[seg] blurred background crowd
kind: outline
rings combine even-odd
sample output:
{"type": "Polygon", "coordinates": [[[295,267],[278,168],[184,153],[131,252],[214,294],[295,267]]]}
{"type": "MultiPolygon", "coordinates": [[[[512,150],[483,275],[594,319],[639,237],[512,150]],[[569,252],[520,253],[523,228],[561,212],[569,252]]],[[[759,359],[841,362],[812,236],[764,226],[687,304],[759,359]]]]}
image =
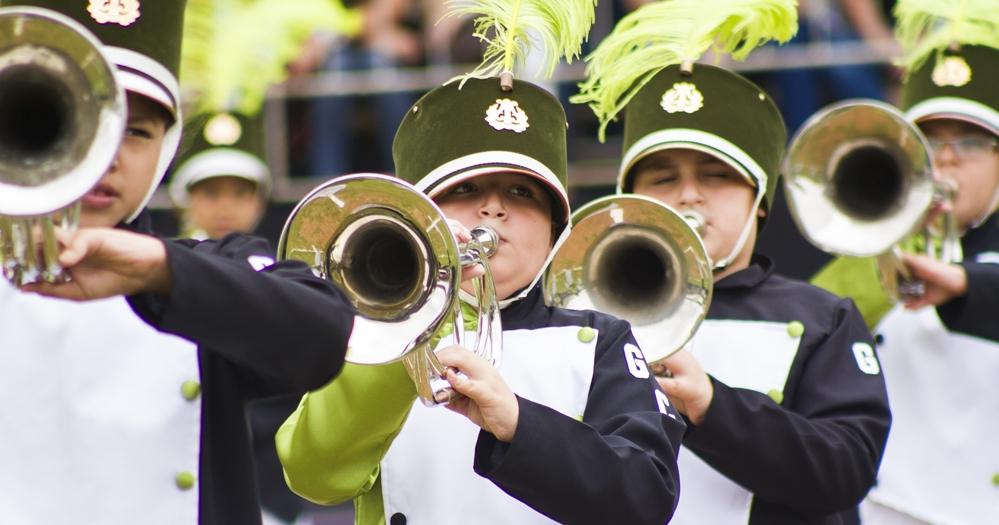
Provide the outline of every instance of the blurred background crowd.
{"type": "MultiPolygon", "coordinates": [[[[275,241],[292,206],[320,182],[339,175],[363,172],[393,173],[391,142],[403,114],[422,93],[473,67],[481,58],[481,46],[473,34],[471,19],[443,18],[447,0],[346,0],[345,5],[362,13],[362,27],[354,38],[317,30],[305,43],[295,59],[287,65],[290,81],[271,88],[259,116],[265,131],[262,152],[273,178],[267,211],[257,233],[275,241]]],[[[775,97],[786,120],[789,136],[813,113],[830,102],[865,97],[894,103],[900,78],[892,64],[898,53],[892,34],[892,0],[799,0],[800,30],[790,43],[756,51],[746,62],[721,61],[721,65],[745,74],[775,97]]],[[[571,125],[569,132],[570,193],[574,206],[612,191],[621,138],[620,127],[612,124],[604,144],[597,139],[597,121],[588,107],[567,102],[584,76],[583,62],[560,66],[553,79],[544,84],[563,101],[571,125]]],[[[773,223],[763,233],[761,249],[767,254],[792,253],[795,260],[780,256],[777,271],[796,277],[809,278],[828,257],[806,243],[792,226],[780,198],[773,223]]],[[[650,0],[613,0],[597,2],[597,20],[586,47],[592,50],[622,16],[650,0]]],[[[153,201],[158,231],[169,234],[178,231],[178,222],[164,188],[153,201]]],[[[530,68],[518,76],[531,80],[530,68]]]]}

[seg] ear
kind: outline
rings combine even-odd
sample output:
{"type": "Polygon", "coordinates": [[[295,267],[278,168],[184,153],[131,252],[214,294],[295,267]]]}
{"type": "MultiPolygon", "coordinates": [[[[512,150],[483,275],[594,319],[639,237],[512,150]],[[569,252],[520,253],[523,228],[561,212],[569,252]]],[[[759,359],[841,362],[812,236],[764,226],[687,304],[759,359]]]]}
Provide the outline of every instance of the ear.
{"type": "Polygon", "coordinates": [[[763,218],[767,217],[767,210],[761,207],[757,209],[757,214],[758,218],[763,218]]]}

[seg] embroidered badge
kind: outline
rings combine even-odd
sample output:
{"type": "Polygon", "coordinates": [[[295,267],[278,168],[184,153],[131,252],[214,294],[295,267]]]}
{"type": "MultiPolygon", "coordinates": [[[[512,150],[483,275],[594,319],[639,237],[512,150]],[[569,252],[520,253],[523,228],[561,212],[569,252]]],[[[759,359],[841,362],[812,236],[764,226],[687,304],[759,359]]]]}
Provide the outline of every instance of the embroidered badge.
{"type": "Polygon", "coordinates": [[[518,133],[522,133],[529,127],[528,116],[526,112],[520,107],[518,102],[510,99],[497,99],[495,103],[487,109],[485,121],[492,127],[498,131],[509,130],[518,133]]]}
{"type": "Polygon", "coordinates": [[[242,129],[238,120],[233,116],[227,113],[219,113],[211,118],[205,126],[204,131],[204,136],[208,143],[217,146],[228,146],[236,143],[240,138],[242,133],[242,129]]]}
{"type": "Polygon", "coordinates": [[[128,26],[137,20],[140,16],[140,0],[90,0],[87,10],[95,21],[101,24],[114,23],[124,26],[128,26]]]}
{"type": "Polygon", "coordinates": [[[971,80],[972,72],[970,67],[962,57],[956,56],[949,56],[937,63],[932,73],[932,80],[936,85],[941,87],[948,86],[960,87],[965,85],[971,80]]]}
{"type": "Polygon", "coordinates": [[[703,107],[704,103],[704,97],[694,84],[687,82],[677,82],[667,91],[663,95],[661,102],[661,107],[668,113],[676,113],[680,112],[689,113],[694,113],[703,107]]]}

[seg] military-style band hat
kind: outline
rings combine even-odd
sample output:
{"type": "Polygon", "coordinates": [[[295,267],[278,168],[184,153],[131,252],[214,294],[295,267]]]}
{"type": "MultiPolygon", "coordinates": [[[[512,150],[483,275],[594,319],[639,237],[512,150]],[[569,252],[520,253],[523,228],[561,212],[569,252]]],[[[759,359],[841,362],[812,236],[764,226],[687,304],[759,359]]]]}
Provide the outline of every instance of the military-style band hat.
{"type": "MultiPolygon", "coordinates": [[[[931,3],[900,0],[895,6],[896,24],[895,34],[905,53],[902,63],[906,74],[902,94],[901,106],[910,122],[918,123],[938,119],[953,119],[979,126],[999,137],[999,27],[999,11],[994,0],[966,0],[962,2],[947,2],[931,3]]],[[[999,207],[999,191],[995,191],[986,213],[973,223],[978,225],[999,207]]]]}
{"type": "Polygon", "coordinates": [[[907,0],[898,0],[894,13],[896,18],[895,35],[905,53],[900,63],[905,71],[901,105],[910,120],[914,122],[943,118],[962,120],[985,128],[999,136],[999,10],[994,0],[965,0],[961,2],[930,2],[907,0]]]}
{"type": "Polygon", "coordinates": [[[917,123],[928,120],[946,118],[965,121],[983,127],[999,137],[999,49],[984,46],[968,45],[941,52],[932,56],[910,74],[903,87],[901,106],[910,120],[917,123]]]}
{"type": "Polygon", "coordinates": [[[157,1],[121,0],[110,2],[102,0],[1,0],[3,6],[24,5],[46,8],[70,17],[91,31],[103,43],[105,54],[118,68],[120,81],[126,90],[142,94],[160,103],[176,116],[179,105],[177,73],[179,67],[183,18],[186,0],[157,1]]]}
{"type": "Polygon", "coordinates": [[[659,73],[640,90],[629,103],[625,111],[623,155],[617,181],[618,193],[631,193],[634,181],[633,168],[638,161],[656,152],[668,149],[689,148],[713,155],[736,169],[754,187],[765,192],[764,206],[768,211],[771,206],[787,138],[784,121],[772,98],[756,85],[737,73],[705,64],[691,66],[689,73],[681,66],[670,66],[659,73]]]}
{"type": "Polygon", "coordinates": [[[180,57],[183,21],[186,0],[120,0],[112,2],[101,0],[0,0],[0,6],[35,6],[58,12],[75,20],[97,36],[103,45],[104,54],[117,68],[117,79],[125,90],[145,96],[161,104],[174,118],[174,122],[166,131],[157,165],[156,175],[142,203],[125,221],[130,222],[135,219],[152,197],[176,153],[181,133],[178,80],[177,75],[180,57]]]}
{"type": "Polygon", "coordinates": [[[624,110],[625,116],[624,149],[617,181],[618,193],[632,192],[632,169],[636,162],[653,153],[667,149],[688,148],[711,154],[735,168],[757,189],[758,198],[767,197],[762,204],[769,209],[787,136],[782,117],[770,96],[742,76],[718,67],[696,63],[709,48],[741,60],[757,47],[773,40],[785,42],[797,32],[797,12],[794,0],[761,0],[753,6],[737,0],[664,0],[646,4],[623,18],[588,59],[587,78],[571,101],[590,105],[601,122],[601,139],[606,125],[624,110]]]}
{"type": "Polygon", "coordinates": [[[454,82],[430,91],[411,107],[398,129],[393,145],[393,154],[398,176],[433,197],[461,182],[486,173],[515,172],[537,178],[549,192],[552,200],[553,221],[564,225],[569,216],[569,202],[566,187],[566,135],[567,123],[564,110],[557,99],[541,87],[524,81],[514,81],[513,90],[503,91],[499,79],[481,79],[471,78],[463,84],[454,82]]]}
{"type": "MultiPolygon", "coordinates": [[[[548,259],[539,269],[532,282],[513,296],[499,302],[502,308],[526,296],[542,277],[552,257],[569,233],[570,206],[567,193],[566,118],[564,109],[556,98],[536,84],[514,80],[514,71],[532,51],[545,76],[550,76],[563,58],[570,60],[578,56],[595,18],[595,0],[568,0],[553,2],[523,2],[508,0],[482,0],[450,3],[447,15],[473,18],[476,36],[485,43],[482,63],[470,73],[458,77],[426,94],[410,108],[399,127],[393,145],[396,175],[413,184],[432,198],[462,181],[491,173],[514,172],[535,178],[547,189],[552,201],[552,219],[556,227],[548,259]]],[[[463,301],[475,301],[464,293],[463,301]]]]}
{"type": "Polygon", "coordinates": [[[260,194],[265,197],[270,193],[271,177],[269,168],[264,162],[264,130],[262,120],[237,113],[204,114],[193,118],[185,128],[185,135],[190,142],[182,151],[169,185],[169,195],[177,207],[186,207],[190,204],[189,189],[199,182],[212,178],[226,176],[238,177],[254,183],[258,186],[260,194]]]}
{"type": "Polygon", "coordinates": [[[755,188],[756,197],[737,241],[728,255],[713,262],[716,271],[726,267],[742,250],[756,222],[763,223],[758,217],[758,207],[770,210],[787,136],[783,120],[774,102],[764,91],[738,74],[717,67],[696,63],[709,48],[741,61],[755,48],[772,40],[787,42],[797,30],[797,8],[795,0],[760,0],[753,4],[737,0],[665,0],[649,3],[626,15],[588,59],[587,78],[572,101],[588,104],[601,122],[601,139],[606,125],[624,109],[626,116],[622,160],[617,180],[618,193],[633,192],[633,168],[638,161],[654,153],[670,149],[692,149],[707,153],[732,166],[755,188]]]}

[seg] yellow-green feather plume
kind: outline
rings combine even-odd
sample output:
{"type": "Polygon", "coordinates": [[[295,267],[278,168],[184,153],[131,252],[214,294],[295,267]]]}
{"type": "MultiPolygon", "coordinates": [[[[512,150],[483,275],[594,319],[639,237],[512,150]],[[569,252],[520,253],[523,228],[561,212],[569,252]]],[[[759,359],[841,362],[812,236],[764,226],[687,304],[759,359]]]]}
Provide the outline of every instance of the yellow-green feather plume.
{"type": "Polygon", "coordinates": [[[595,19],[595,0],[448,0],[449,11],[444,17],[457,16],[474,17],[475,36],[486,43],[483,61],[473,72],[458,78],[486,78],[495,77],[506,71],[512,72],[517,64],[522,64],[529,51],[536,49],[544,53],[540,73],[549,78],[562,58],[570,62],[580,55],[582,46],[595,19]]]}
{"type": "Polygon", "coordinates": [[[185,36],[182,55],[181,82],[186,93],[192,93],[197,100],[197,111],[213,111],[230,110],[252,115],[260,109],[269,86],[287,78],[286,65],[299,54],[306,39],[317,30],[352,36],[360,33],[362,21],[359,11],[345,8],[339,0],[189,0],[185,16],[185,36]]]}
{"type": "Polygon", "coordinates": [[[606,126],[651,78],[668,66],[698,60],[710,47],[721,53],[727,53],[741,61],[754,49],[772,40],[786,43],[797,31],[796,0],[662,0],[641,7],[621,19],[612,32],[587,59],[587,80],[580,85],[580,93],[572,98],[572,102],[589,104],[601,122],[600,137],[603,141],[606,126]]]}
{"type": "Polygon", "coordinates": [[[953,44],[981,45],[999,48],[999,3],[995,0],[900,0],[895,6],[896,26],[896,36],[906,54],[901,62],[907,72],[913,71],[925,62],[932,54],[942,52],[953,44]]]}

